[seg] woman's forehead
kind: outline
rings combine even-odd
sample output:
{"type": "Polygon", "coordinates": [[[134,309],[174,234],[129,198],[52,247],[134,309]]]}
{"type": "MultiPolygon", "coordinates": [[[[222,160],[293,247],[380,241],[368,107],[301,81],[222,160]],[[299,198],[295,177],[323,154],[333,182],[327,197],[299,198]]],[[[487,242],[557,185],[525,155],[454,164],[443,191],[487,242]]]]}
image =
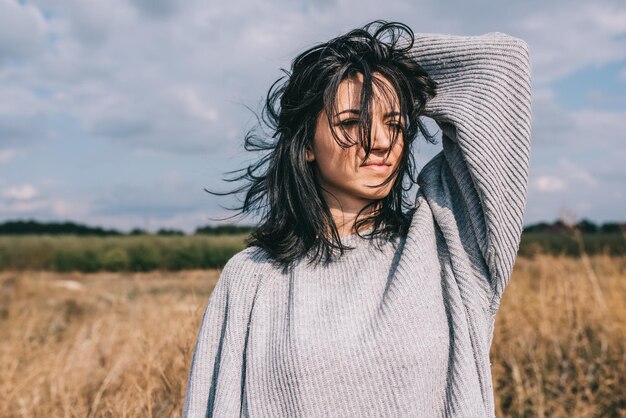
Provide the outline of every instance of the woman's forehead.
{"type": "MultiPolygon", "coordinates": [[[[362,73],[357,73],[356,75],[342,80],[339,85],[336,97],[336,103],[339,112],[349,109],[359,109],[364,77],[362,73]]],[[[372,73],[372,106],[379,107],[381,111],[398,110],[399,106],[399,101],[398,96],[393,86],[390,81],[378,73],[372,73]]]]}

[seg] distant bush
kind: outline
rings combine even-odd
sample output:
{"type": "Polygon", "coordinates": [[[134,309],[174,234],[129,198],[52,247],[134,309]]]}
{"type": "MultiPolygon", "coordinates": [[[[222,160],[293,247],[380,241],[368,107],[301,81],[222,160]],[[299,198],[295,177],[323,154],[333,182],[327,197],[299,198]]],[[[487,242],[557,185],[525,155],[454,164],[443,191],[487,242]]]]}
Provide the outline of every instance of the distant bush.
{"type": "Polygon", "coordinates": [[[128,270],[130,265],[130,258],[128,253],[125,248],[119,247],[112,247],[104,251],[100,259],[101,269],[109,271],[121,271],[128,270]]]}
{"type": "Polygon", "coordinates": [[[92,272],[101,270],[108,271],[130,271],[175,270],[206,268],[220,268],[236,253],[245,247],[244,241],[247,235],[195,236],[132,235],[115,237],[83,237],[71,235],[58,235],[52,236],[42,235],[0,236],[0,270],[13,269],[20,270],[29,269],[40,270],[92,272]]]}
{"type": "Polygon", "coordinates": [[[256,228],[252,226],[226,225],[219,225],[217,226],[208,226],[200,227],[195,230],[195,234],[223,235],[242,234],[249,234],[256,228]]]}
{"type": "Polygon", "coordinates": [[[128,254],[130,269],[133,271],[150,271],[158,268],[161,258],[158,250],[153,243],[148,242],[144,241],[139,241],[133,242],[126,246],[126,250],[128,254]]]}
{"type": "Polygon", "coordinates": [[[98,262],[98,255],[92,248],[76,249],[71,249],[57,248],[54,254],[52,266],[53,270],[65,272],[70,271],[93,272],[100,270],[101,265],[98,262]]]}
{"type": "Polygon", "coordinates": [[[182,231],[173,229],[162,229],[164,228],[157,230],[157,235],[164,235],[168,236],[175,235],[182,236],[186,234],[182,231]]]}
{"type": "Polygon", "coordinates": [[[109,236],[122,235],[122,233],[113,229],[104,229],[100,227],[92,227],[71,222],[41,222],[33,220],[24,221],[22,220],[6,221],[0,225],[0,235],[16,235],[39,234],[67,234],[82,235],[109,236]]]}
{"type": "MultiPolygon", "coordinates": [[[[563,255],[577,257],[581,255],[581,245],[576,236],[570,233],[549,233],[535,232],[523,234],[518,254],[521,256],[531,256],[539,253],[557,255],[563,255]]],[[[626,255],[626,238],[620,234],[595,232],[597,233],[586,233],[580,235],[584,251],[588,254],[626,255]]]]}

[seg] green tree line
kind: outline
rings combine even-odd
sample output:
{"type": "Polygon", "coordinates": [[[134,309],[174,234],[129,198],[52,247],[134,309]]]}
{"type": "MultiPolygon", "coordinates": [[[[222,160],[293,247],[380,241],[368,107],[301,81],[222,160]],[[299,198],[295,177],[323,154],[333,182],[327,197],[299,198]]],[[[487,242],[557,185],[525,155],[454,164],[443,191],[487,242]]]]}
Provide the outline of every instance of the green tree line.
{"type": "MultiPolygon", "coordinates": [[[[227,226],[198,228],[193,235],[186,235],[180,231],[166,230],[153,234],[133,232],[124,234],[111,230],[95,229],[96,233],[88,233],[84,226],[72,224],[66,226],[73,232],[65,233],[59,232],[60,225],[49,226],[49,232],[29,233],[0,233],[0,270],[15,269],[20,270],[24,269],[91,272],[100,271],[136,271],[220,268],[236,253],[245,247],[245,240],[253,230],[253,227],[227,226]]],[[[621,225],[616,229],[603,225],[592,227],[587,224],[570,226],[560,223],[538,225],[533,228],[527,228],[523,234],[518,255],[529,257],[542,253],[578,257],[583,252],[590,254],[605,254],[617,256],[626,254],[626,235],[621,225]]]]}

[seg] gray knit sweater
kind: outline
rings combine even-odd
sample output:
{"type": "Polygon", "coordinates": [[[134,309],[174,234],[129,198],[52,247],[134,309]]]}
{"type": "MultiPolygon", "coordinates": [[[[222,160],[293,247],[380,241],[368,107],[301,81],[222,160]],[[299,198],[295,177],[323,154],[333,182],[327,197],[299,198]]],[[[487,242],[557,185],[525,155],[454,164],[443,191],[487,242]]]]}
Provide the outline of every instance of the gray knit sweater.
{"type": "Polygon", "coordinates": [[[416,34],[413,56],[439,84],[438,95],[427,104],[425,115],[434,119],[442,129],[443,150],[421,170],[415,209],[407,236],[384,241],[381,252],[368,240],[355,235],[342,237],[343,242],[355,248],[327,267],[312,267],[302,261],[286,274],[273,267],[262,249],[251,246],[232,257],[225,266],[206,307],[190,367],[183,417],[451,417],[495,417],[495,406],[489,355],[495,317],[518,250],[526,197],[531,117],[531,83],[528,45],[522,40],[497,31],[475,37],[426,33],[416,34]]]}

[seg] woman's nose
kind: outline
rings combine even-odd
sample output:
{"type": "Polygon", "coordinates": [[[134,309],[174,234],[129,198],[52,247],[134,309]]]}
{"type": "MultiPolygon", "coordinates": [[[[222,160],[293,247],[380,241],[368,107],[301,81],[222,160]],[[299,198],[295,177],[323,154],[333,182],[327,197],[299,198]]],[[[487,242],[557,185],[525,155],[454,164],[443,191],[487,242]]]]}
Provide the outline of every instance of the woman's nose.
{"type": "Polygon", "coordinates": [[[373,122],[372,129],[372,138],[373,142],[372,147],[374,149],[385,149],[389,148],[391,143],[391,139],[390,134],[391,134],[384,123],[373,122]]]}

